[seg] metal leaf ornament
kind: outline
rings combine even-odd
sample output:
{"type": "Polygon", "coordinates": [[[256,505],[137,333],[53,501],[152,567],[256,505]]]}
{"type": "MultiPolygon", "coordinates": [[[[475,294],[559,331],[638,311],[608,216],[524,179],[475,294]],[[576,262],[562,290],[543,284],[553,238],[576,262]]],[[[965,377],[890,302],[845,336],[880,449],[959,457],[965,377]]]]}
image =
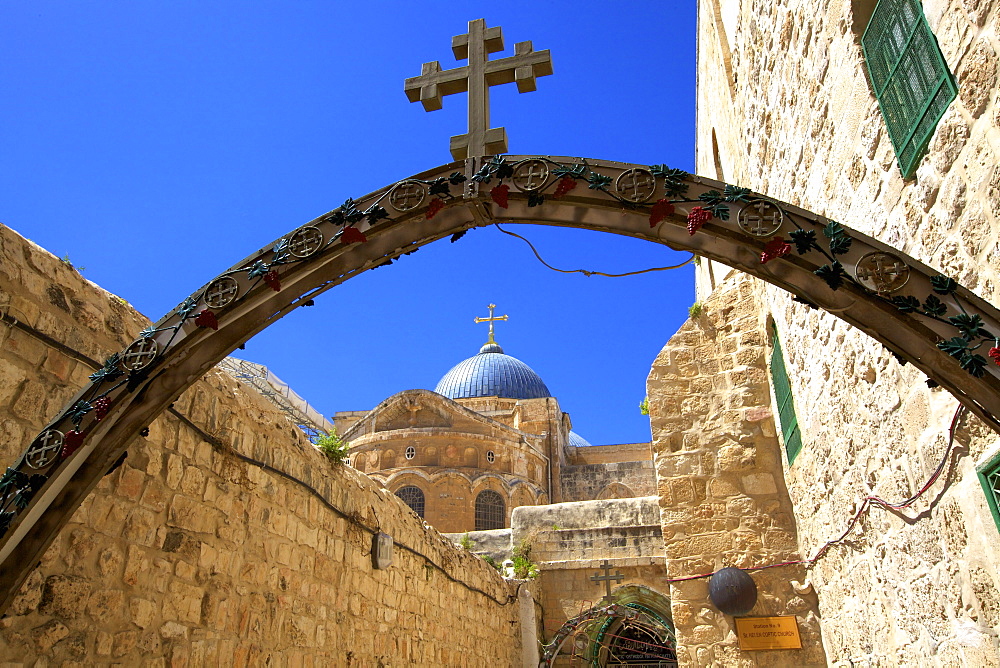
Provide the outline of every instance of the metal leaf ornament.
{"type": "Polygon", "coordinates": [[[935,276],[930,279],[931,286],[934,291],[939,294],[946,295],[954,293],[958,287],[958,283],[953,279],[947,276],[939,275],[940,276],[935,276]]]}
{"type": "Polygon", "coordinates": [[[83,417],[93,409],[93,407],[89,402],[81,400],[74,405],[69,414],[70,421],[77,427],[81,424],[83,417]]]}
{"type": "Polygon", "coordinates": [[[814,274],[823,279],[832,290],[837,290],[843,285],[846,274],[842,264],[837,260],[831,264],[826,264],[815,270],[814,274]]]}
{"type": "Polygon", "coordinates": [[[801,255],[805,254],[811,250],[819,248],[816,242],[816,232],[812,230],[797,229],[791,231],[789,235],[792,242],[795,244],[796,252],[801,255]]]}
{"type": "Polygon", "coordinates": [[[450,194],[450,184],[445,177],[440,177],[430,184],[429,191],[429,195],[446,195],[450,194]]]}

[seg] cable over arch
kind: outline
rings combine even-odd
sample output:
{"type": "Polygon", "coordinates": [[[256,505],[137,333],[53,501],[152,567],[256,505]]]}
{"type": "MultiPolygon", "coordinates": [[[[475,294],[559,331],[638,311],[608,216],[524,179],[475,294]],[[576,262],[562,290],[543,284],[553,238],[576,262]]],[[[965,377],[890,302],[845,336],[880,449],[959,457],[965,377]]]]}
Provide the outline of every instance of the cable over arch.
{"type": "Polygon", "coordinates": [[[450,163],[409,177],[340,206],[296,228],[213,277],[90,376],[91,381],[31,441],[0,478],[0,613],[4,610],[50,542],[107,470],[121,457],[129,440],[148,426],[177,396],[238,346],[296,308],[369,269],[391,265],[395,259],[446,236],[456,241],[471,228],[499,223],[565,226],[625,235],[683,250],[729,265],[791,292],[797,300],[831,312],[886,345],[900,360],[910,362],[958,398],[971,411],[1000,433],[1000,312],[954,281],[902,252],[829,219],[751,191],[666,167],[548,156],[495,156],[450,163]]]}

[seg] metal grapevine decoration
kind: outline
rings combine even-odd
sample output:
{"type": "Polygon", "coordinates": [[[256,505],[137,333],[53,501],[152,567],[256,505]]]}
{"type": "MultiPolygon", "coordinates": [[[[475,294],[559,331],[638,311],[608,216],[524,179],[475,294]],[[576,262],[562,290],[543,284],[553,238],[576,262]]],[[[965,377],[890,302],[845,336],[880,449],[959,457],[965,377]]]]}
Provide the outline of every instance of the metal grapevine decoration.
{"type": "MultiPolygon", "coordinates": [[[[143,427],[156,417],[142,393],[154,383],[161,383],[195,346],[217,336],[214,355],[239,347],[251,335],[236,327],[252,308],[260,328],[360,272],[389,265],[437,238],[461,239],[470,229],[510,221],[572,225],[622,233],[693,251],[759,276],[793,292],[797,300],[814,307],[816,302],[852,323],[865,322],[871,334],[890,313],[897,321],[891,326],[906,328],[925,354],[938,355],[932,366],[914,354],[909,357],[960,398],[972,396],[955,378],[985,379],[966,405],[1000,432],[1000,404],[995,399],[1000,381],[1000,314],[948,276],[938,275],[918,262],[837,223],[742,188],[698,177],[662,164],[646,166],[565,158],[495,155],[470,157],[458,172],[453,164],[399,181],[358,200],[351,199],[215,276],[90,375],[91,383],[33,439],[0,484],[0,564],[13,569],[7,555],[29,534],[18,522],[42,485],[74,486],[74,474],[105,442],[101,440],[122,416],[141,412],[143,427]],[[847,318],[842,311],[859,302],[871,309],[847,318]],[[579,223],[581,207],[597,222],[579,223]],[[327,266],[340,266],[339,273],[322,273],[327,266]],[[952,375],[951,363],[962,376],[952,375]]],[[[185,371],[185,379],[196,378],[210,366],[185,371]]],[[[124,448],[121,430],[114,447],[124,448]]]]}

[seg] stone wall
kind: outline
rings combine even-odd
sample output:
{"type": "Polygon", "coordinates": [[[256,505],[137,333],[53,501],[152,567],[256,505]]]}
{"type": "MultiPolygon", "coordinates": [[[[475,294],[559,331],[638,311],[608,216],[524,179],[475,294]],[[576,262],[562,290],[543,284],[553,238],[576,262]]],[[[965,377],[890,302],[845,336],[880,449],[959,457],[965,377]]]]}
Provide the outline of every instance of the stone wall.
{"type": "MultiPolygon", "coordinates": [[[[960,92],[940,122],[913,180],[902,180],[878,105],[867,83],[858,40],[874,2],[837,0],[700,0],[697,170],[824,214],[898,248],[949,275],[995,305],[1000,297],[1000,174],[997,137],[1000,113],[997,95],[1000,8],[995,1],[927,0],[922,5],[960,92]]],[[[1000,450],[999,438],[970,418],[959,419],[947,476],[912,507],[897,513],[874,509],[860,521],[847,546],[833,550],[809,572],[823,612],[823,636],[831,662],[856,665],[998,665],[1000,542],[974,469],[1000,450]]],[[[927,388],[923,374],[899,365],[883,348],[832,316],[795,303],[778,290],[741,277],[755,294],[763,313],[771,313],[781,338],[803,437],[803,450],[784,476],[797,520],[801,554],[811,555],[842,530],[868,494],[899,501],[921,488],[945,453],[957,402],[944,391],[927,388]]],[[[701,295],[707,284],[704,266],[699,275],[701,295]]]]}
{"type": "Polygon", "coordinates": [[[583,501],[597,499],[639,497],[655,493],[655,474],[651,460],[571,465],[563,465],[559,482],[562,489],[562,498],[568,501],[583,501]]]}
{"type": "MultiPolygon", "coordinates": [[[[765,365],[764,324],[752,281],[726,282],[705,301],[700,317],[683,325],[656,358],[647,383],[667,577],[677,579],[712,573],[727,566],[749,569],[800,560],[795,519],[782,476],[781,450],[775,431],[765,365]]],[[[826,665],[821,639],[816,597],[804,583],[808,577],[803,567],[796,565],[751,572],[759,594],[750,616],[795,615],[802,640],[802,650],[742,652],[738,649],[733,618],[720,612],[708,599],[708,577],[670,583],[671,607],[677,634],[678,657],[682,665],[809,666],[826,665]]]]}
{"type": "MultiPolygon", "coordinates": [[[[423,524],[399,499],[349,467],[330,464],[270,403],[218,370],[205,376],[150,426],[149,436],[132,441],[124,464],[104,478],[63,529],[0,622],[0,655],[7,665],[237,665],[515,665],[521,661],[519,614],[515,591],[493,569],[423,524]],[[383,571],[372,568],[371,540],[377,528],[396,540],[393,565],[383,571]]],[[[89,283],[54,257],[0,225],[0,378],[0,422],[5,426],[2,457],[9,462],[109,353],[120,349],[147,323],[122,301],[89,283]]]]}
{"type": "MultiPolygon", "coordinates": [[[[604,583],[591,581],[591,576],[603,573],[599,565],[605,561],[611,564],[614,573],[622,573],[623,581],[612,584],[615,596],[640,586],[648,591],[654,606],[659,600],[663,616],[669,621],[669,603],[664,585],[663,543],[659,519],[658,498],[644,497],[554,504],[547,506],[517,508],[512,515],[512,542],[515,546],[525,540],[531,545],[530,558],[539,566],[539,603],[544,611],[542,641],[547,643],[567,620],[601,604],[605,591],[604,583]]],[[[564,656],[553,665],[580,665],[564,656]]],[[[573,647],[564,647],[564,653],[569,654],[573,647]]]]}

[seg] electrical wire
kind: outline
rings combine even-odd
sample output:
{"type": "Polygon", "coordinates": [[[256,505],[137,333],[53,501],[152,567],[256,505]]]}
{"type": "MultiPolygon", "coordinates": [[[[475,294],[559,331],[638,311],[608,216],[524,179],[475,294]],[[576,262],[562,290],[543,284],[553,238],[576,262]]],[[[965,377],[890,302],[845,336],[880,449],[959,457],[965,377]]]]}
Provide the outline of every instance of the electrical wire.
{"type": "MultiPolygon", "coordinates": [[[[882,507],[895,510],[901,510],[914,504],[939,478],[944,470],[953,448],[956,428],[961,415],[966,411],[965,406],[960,404],[956,409],[949,428],[949,437],[947,446],[943,455],[935,470],[922,487],[914,494],[905,500],[894,503],[873,495],[866,496],[858,510],[852,517],[843,533],[822,545],[811,559],[795,560],[755,567],[740,569],[749,572],[754,572],[774,568],[795,565],[812,565],[822,558],[831,547],[845,540],[865,512],[872,507],[882,507]]],[[[680,582],[707,578],[716,574],[713,572],[675,578],[667,578],[665,582],[680,582]]]]}
{"type": "MultiPolygon", "coordinates": [[[[214,449],[284,478],[306,490],[328,509],[347,521],[374,535],[381,531],[377,528],[369,526],[354,515],[346,512],[334,505],[322,494],[311,485],[291,474],[227,447],[217,438],[207,433],[185,416],[171,407],[168,411],[196,433],[201,438],[210,444],[214,449]]],[[[480,594],[501,606],[508,605],[517,599],[517,593],[508,595],[506,601],[502,601],[489,593],[456,577],[426,554],[404,543],[394,540],[394,545],[399,548],[423,559],[447,578],[471,591],[480,594]]]]}
{"type": "Polygon", "coordinates": [[[496,228],[503,233],[520,239],[526,243],[531,249],[538,261],[551,270],[562,273],[581,273],[588,277],[594,275],[613,278],[637,275],[651,272],[671,270],[683,267],[695,260],[696,254],[692,253],[690,258],[684,262],[673,266],[657,267],[617,274],[611,274],[598,271],[594,271],[582,269],[568,270],[558,268],[551,265],[545,261],[532,243],[525,237],[502,228],[499,223],[493,223],[496,228]]]}

